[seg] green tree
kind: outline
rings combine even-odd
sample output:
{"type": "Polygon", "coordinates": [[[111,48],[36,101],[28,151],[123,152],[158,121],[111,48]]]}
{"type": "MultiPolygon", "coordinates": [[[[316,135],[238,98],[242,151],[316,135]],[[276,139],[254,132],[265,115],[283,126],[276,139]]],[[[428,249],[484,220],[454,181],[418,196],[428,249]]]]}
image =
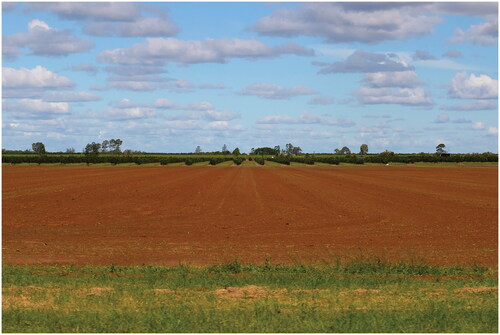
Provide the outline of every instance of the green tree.
{"type": "Polygon", "coordinates": [[[66,151],[66,153],[70,154],[74,154],[75,153],[75,149],[73,148],[67,148],[66,151]]]}
{"type": "Polygon", "coordinates": [[[225,155],[230,153],[228,149],[226,144],[224,144],[222,148],[222,153],[225,155]]]}
{"type": "Polygon", "coordinates": [[[436,146],[436,153],[439,154],[447,153],[447,151],[445,149],[446,145],[442,143],[436,146]]]}
{"type": "Polygon", "coordinates": [[[198,154],[202,152],[201,147],[199,146],[197,146],[195,150],[195,154],[196,152],[198,154]]]}
{"type": "Polygon", "coordinates": [[[41,142],[35,142],[37,143],[32,143],[32,149],[36,154],[43,155],[46,153],[45,147],[43,143],[41,142]]]}
{"type": "Polygon", "coordinates": [[[362,144],[360,147],[360,154],[362,155],[366,155],[368,152],[368,145],[366,144],[362,144]]]}
{"type": "Polygon", "coordinates": [[[295,155],[300,155],[302,153],[302,149],[298,146],[297,147],[293,147],[292,150],[292,154],[295,155]]]}
{"type": "Polygon", "coordinates": [[[121,151],[120,147],[123,143],[124,142],[120,139],[112,139],[110,140],[109,141],[109,148],[111,152],[117,153],[121,153],[121,151]]]}
{"type": "Polygon", "coordinates": [[[84,149],[84,154],[88,156],[91,155],[98,155],[99,151],[101,147],[101,144],[93,142],[88,144],[87,144],[85,148],[84,149]]]}
{"type": "Polygon", "coordinates": [[[101,152],[107,152],[110,146],[110,141],[108,140],[104,140],[101,145],[101,152]]]}
{"type": "Polygon", "coordinates": [[[235,148],[232,153],[234,155],[240,155],[241,154],[239,148],[235,148]]]}
{"type": "Polygon", "coordinates": [[[351,153],[350,149],[346,146],[342,147],[342,148],[339,153],[340,154],[344,155],[351,154],[351,153]]]}

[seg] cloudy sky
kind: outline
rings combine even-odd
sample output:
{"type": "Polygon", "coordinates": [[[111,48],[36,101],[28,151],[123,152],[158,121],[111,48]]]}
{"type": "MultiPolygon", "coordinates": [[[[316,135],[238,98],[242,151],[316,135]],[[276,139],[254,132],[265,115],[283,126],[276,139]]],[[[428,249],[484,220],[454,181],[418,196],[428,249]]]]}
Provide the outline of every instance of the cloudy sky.
{"type": "Polygon", "coordinates": [[[79,3],[75,2],[29,3],[4,2],[2,8],[2,85],[2,148],[27,149],[34,142],[43,141],[50,152],[72,147],[79,151],[89,142],[115,138],[123,139],[123,148],[151,152],[192,152],[199,144],[203,151],[220,150],[223,144],[247,152],[253,147],[293,144],[308,152],[330,152],[345,145],[356,151],[365,142],[372,153],[388,149],[397,152],[434,152],[437,144],[444,143],[451,152],[498,152],[498,14],[497,3],[216,3],[79,3]]]}

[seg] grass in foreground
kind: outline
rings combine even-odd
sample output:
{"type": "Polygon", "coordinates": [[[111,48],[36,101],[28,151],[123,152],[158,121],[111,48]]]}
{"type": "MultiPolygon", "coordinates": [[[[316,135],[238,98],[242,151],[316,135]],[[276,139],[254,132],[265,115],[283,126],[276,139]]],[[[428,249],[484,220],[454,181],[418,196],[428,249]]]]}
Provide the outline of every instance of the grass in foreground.
{"type": "Polygon", "coordinates": [[[156,266],[126,267],[21,266],[3,265],[3,309],[2,322],[3,332],[283,332],[491,332],[498,332],[498,306],[497,271],[479,267],[466,268],[400,264],[392,265],[376,261],[359,261],[320,267],[271,265],[243,265],[236,261],[232,263],[203,267],[193,267],[182,265],[175,267],[160,267],[156,266]]]}

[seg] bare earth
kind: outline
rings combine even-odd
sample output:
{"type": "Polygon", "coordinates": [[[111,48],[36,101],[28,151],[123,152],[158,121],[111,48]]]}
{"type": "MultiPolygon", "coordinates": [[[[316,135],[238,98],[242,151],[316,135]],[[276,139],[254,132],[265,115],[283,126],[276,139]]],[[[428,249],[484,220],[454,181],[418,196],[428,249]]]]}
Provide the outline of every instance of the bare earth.
{"type": "Polygon", "coordinates": [[[133,265],[149,264],[175,265],[181,262],[196,265],[218,263],[237,259],[243,262],[263,263],[266,259],[283,263],[330,263],[337,257],[379,256],[392,261],[416,261],[422,259],[433,264],[474,264],[496,266],[498,257],[498,167],[477,168],[390,166],[330,167],[167,167],[80,167],[58,166],[3,166],[2,237],[4,263],[14,264],[61,263],[102,265],[106,264],[133,265]]]}

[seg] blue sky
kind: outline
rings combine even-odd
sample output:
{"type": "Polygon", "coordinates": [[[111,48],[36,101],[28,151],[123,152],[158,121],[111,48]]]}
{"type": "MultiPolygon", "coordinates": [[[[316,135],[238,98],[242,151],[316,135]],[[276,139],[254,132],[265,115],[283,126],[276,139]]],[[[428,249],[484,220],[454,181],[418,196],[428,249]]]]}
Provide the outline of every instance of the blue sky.
{"type": "Polygon", "coordinates": [[[124,142],[122,148],[152,152],[192,152],[199,144],[203,151],[217,151],[224,145],[247,152],[253,147],[293,144],[308,152],[331,152],[346,145],[355,153],[364,142],[371,152],[434,152],[437,144],[444,143],[450,152],[498,152],[498,10],[496,2],[482,3],[255,3],[85,3],[71,2],[49,3],[23,3],[3,2],[2,20],[3,38],[2,148],[31,149],[31,143],[41,141],[49,151],[81,150],[88,143],[119,137],[124,142]]]}

